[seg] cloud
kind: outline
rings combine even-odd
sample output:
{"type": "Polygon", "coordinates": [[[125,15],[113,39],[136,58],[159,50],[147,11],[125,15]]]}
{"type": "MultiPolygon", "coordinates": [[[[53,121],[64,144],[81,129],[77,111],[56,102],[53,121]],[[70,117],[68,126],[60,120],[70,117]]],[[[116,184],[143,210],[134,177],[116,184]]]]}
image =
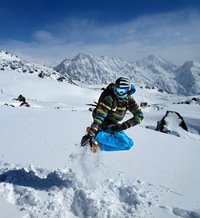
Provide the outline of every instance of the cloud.
{"type": "Polygon", "coordinates": [[[136,41],[150,45],[154,43],[160,43],[158,42],[166,43],[167,46],[171,43],[180,43],[187,38],[191,41],[199,41],[199,36],[200,32],[199,28],[196,27],[200,25],[200,17],[199,13],[192,11],[185,10],[178,13],[154,14],[156,15],[143,16],[131,21],[125,23],[107,24],[102,25],[102,23],[95,22],[94,20],[80,20],[73,18],[67,19],[57,27],[56,31],[57,37],[70,43],[81,42],[84,44],[102,44],[112,44],[127,43],[132,41],[136,41]]]}
{"type": "Polygon", "coordinates": [[[194,60],[200,62],[200,27],[200,14],[194,11],[185,10],[174,13],[156,14],[149,16],[143,16],[125,23],[105,24],[99,23],[94,20],[81,20],[74,18],[68,18],[59,23],[49,25],[42,30],[39,30],[34,33],[30,42],[8,41],[0,44],[1,48],[22,56],[28,59],[32,58],[37,61],[53,66],[58,65],[64,58],[72,58],[76,55],[81,52],[98,56],[105,55],[116,57],[133,62],[145,57],[150,54],[154,54],[178,64],[182,64],[188,60],[194,60]]]}
{"type": "Polygon", "coordinates": [[[33,34],[33,39],[38,40],[36,41],[47,42],[55,40],[54,39],[53,35],[49,32],[42,30],[38,31],[33,34]]]}

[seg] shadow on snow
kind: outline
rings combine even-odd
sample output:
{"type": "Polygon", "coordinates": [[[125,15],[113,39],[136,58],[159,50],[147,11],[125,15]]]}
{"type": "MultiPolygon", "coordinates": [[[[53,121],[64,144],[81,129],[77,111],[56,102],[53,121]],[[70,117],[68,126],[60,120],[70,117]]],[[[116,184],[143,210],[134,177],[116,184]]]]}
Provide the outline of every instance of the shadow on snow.
{"type": "Polygon", "coordinates": [[[25,169],[18,169],[14,170],[11,170],[0,174],[0,182],[10,183],[10,184],[22,186],[29,187],[39,190],[44,190],[49,189],[54,186],[59,187],[64,187],[68,188],[72,186],[71,174],[69,174],[69,178],[64,179],[60,177],[60,175],[56,172],[52,172],[48,174],[46,178],[41,178],[35,175],[36,174],[32,171],[27,172],[25,169]]]}

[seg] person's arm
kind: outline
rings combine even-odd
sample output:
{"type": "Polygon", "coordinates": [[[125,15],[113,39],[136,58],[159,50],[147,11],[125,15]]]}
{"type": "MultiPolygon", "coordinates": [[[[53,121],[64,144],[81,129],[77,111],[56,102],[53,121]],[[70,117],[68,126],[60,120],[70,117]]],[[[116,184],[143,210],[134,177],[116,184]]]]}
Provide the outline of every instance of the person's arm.
{"type": "Polygon", "coordinates": [[[132,96],[129,97],[128,109],[133,115],[133,117],[128,120],[123,122],[122,124],[125,130],[126,129],[131,127],[135,127],[133,126],[140,124],[144,118],[142,111],[140,107],[132,96]]]}
{"type": "Polygon", "coordinates": [[[95,136],[98,131],[99,127],[103,122],[104,120],[107,116],[109,112],[112,108],[113,100],[112,96],[108,95],[110,96],[106,96],[96,109],[96,114],[94,118],[94,120],[90,128],[89,133],[94,134],[95,136]]]}

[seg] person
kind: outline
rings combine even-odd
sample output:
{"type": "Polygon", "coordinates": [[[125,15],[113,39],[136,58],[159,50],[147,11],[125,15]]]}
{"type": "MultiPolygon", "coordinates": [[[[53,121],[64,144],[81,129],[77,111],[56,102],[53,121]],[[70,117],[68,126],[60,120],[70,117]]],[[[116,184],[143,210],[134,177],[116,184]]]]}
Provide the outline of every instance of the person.
{"type": "Polygon", "coordinates": [[[95,109],[95,113],[93,117],[93,122],[90,127],[87,128],[87,134],[82,137],[81,142],[81,146],[85,146],[90,145],[91,147],[95,145],[101,149],[99,150],[110,151],[114,151],[127,150],[131,148],[134,144],[132,140],[128,137],[124,131],[129,128],[133,127],[141,123],[144,117],[141,109],[135,100],[132,96],[135,93],[136,89],[134,85],[130,83],[129,79],[123,77],[119,77],[113,85],[111,93],[104,97],[95,109]],[[127,120],[122,122],[128,110],[131,112],[133,116],[127,120]]]}

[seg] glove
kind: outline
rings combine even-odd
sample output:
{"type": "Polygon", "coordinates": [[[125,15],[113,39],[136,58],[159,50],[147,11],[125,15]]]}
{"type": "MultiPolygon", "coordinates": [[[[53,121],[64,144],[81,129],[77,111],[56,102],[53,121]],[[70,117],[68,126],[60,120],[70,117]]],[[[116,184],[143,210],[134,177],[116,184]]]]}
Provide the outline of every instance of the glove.
{"type": "Polygon", "coordinates": [[[125,129],[123,125],[124,124],[118,124],[114,125],[110,127],[111,131],[116,132],[117,132],[121,131],[125,129]]]}
{"type": "Polygon", "coordinates": [[[93,135],[89,134],[88,134],[84,136],[83,136],[81,140],[81,144],[82,148],[84,146],[90,145],[91,146],[92,145],[92,141],[93,135]]]}

